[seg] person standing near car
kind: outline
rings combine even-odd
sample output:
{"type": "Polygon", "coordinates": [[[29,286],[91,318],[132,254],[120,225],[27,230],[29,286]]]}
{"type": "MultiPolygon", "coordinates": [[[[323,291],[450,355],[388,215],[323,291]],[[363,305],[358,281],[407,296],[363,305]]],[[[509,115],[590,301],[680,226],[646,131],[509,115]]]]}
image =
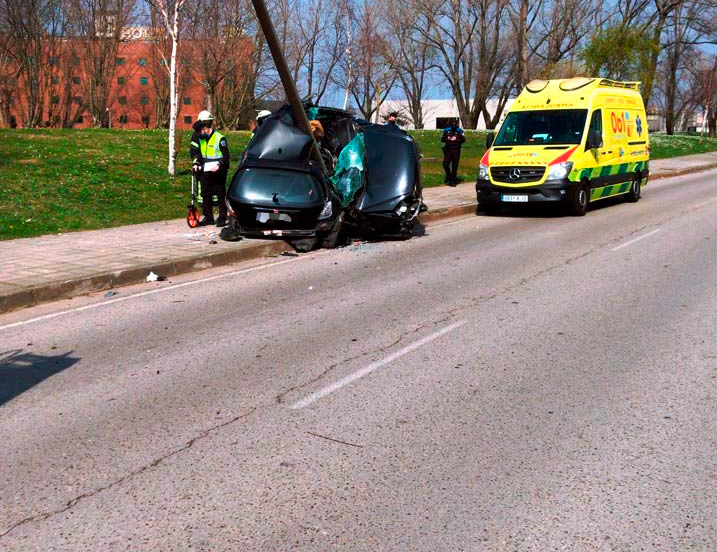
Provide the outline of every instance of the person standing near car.
{"type": "Polygon", "coordinates": [[[407,133],[399,126],[398,121],[399,114],[395,110],[389,113],[386,124],[387,128],[393,131],[399,132],[403,134],[407,133]]]}
{"type": "Polygon", "coordinates": [[[441,140],[443,144],[443,167],[445,174],[445,178],[444,182],[451,186],[457,185],[457,173],[462,146],[465,141],[465,136],[462,128],[458,127],[458,119],[453,119],[449,127],[445,128],[442,135],[441,140]]]}
{"type": "Polygon", "coordinates": [[[198,226],[206,226],[215,223],[213,209],[213,196],[217,195],[219,215],[216,225],[221,227],[227,225],[226,186],[226,180],[229,167],[229,152],[226,137],[213,128],[213,115],[208,111],[204,110],[199,113],[197,121],[193,126],[195,131],[190,142],[190,155],[192,159],[192,170],[201,182],[202,216],[198,226]]]}

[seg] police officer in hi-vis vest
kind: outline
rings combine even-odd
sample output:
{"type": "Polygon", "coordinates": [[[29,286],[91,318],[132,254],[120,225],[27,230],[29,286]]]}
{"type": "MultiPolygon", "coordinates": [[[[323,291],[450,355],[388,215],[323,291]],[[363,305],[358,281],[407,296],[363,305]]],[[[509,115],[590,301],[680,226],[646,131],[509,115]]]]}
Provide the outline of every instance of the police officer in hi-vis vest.
{"type": "Polygon", "coordinates": [[[225,226],[227,222],[226,189],[226,180],[229,167],[229,152],[226,138],[220,133],[213,129],[213,115],[208,111],[204,110],[199,113],[197,121],[193,126],[194,132],[190,144],[190,155],[192,159],[192,170],[201,183],[202,209],[202,218],[199,223],[199,227],[214,224],[213,203],[213,195],[217,196],[218,202],[219,216],[216,222],[216,226],[225,226]]]}

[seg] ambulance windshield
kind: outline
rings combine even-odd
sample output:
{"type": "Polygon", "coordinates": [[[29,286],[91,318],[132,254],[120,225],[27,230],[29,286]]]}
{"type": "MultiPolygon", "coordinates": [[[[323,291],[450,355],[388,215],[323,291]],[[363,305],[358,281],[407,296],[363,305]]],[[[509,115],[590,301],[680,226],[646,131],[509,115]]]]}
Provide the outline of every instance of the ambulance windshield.
{"type": "Polygon", "coordinates": [[[571,144],[580,144],[583,133],[588,110],[576,109],[570,110],[516,111],[508,114],[500,129],[494,143],[495,146],[544,145],[571,144]]]}

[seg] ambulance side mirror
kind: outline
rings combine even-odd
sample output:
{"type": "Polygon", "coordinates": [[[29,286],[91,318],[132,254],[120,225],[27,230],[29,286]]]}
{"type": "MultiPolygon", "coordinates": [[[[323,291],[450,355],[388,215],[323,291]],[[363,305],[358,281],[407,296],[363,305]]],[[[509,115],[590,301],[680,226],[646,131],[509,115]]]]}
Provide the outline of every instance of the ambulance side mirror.
{"type": "Polygon", "coordinates": [[[486,149],[490,149],[493,144],[495,137],[495,133],[491,132],[487,134],[486,139],[486,149]]]}
{"type": "Polygon", "coordinates": [[[600,147],[603,143],[601,131],[593,129],[589,131],[587,143],[587,149],[594,149],[600,147]]]}

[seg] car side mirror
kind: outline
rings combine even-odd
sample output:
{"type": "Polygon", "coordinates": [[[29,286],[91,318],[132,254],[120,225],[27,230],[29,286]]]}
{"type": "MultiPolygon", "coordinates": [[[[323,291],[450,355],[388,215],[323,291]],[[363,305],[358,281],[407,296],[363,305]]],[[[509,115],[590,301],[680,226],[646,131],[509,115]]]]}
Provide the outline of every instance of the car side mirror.
{"type": "Polygon", "coordinates": [[[490,149],[493,144],[495,137],[495,133],[491,132],[487,134],[486,139],[486,149],[490,149]]]}
{"type": "Polygon", "coordinates": [[[600,147],[603,143],[601,131],[593,129],[589,131],[587,143],[587,149],[594,149],[600,147]]]}

